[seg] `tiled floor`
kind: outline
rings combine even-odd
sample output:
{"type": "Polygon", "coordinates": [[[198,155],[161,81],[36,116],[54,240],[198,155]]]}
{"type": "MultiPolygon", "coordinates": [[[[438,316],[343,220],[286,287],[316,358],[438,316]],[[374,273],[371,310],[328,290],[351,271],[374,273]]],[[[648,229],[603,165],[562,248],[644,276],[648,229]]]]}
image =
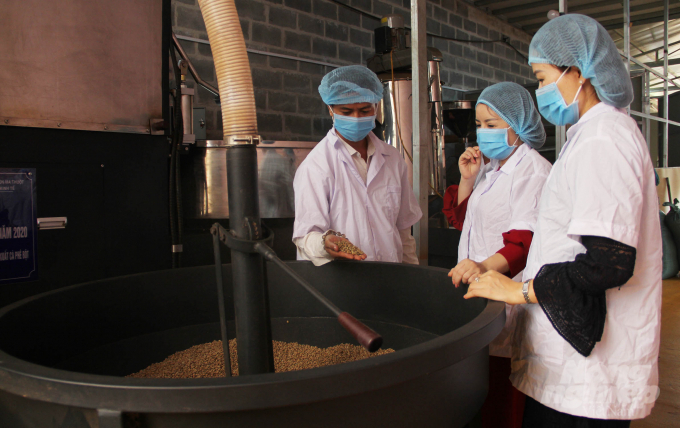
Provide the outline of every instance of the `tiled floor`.
{"type": "Polygon", "coordinates": [[[650,416],[643,420],[634,421],[631,425],[632,428],[653,428],[661,427],[665,428],[680,427],[680,279],[673,279],[663,281],[662,329],[659,362],[659,380],[661,393],[650,416]]]}

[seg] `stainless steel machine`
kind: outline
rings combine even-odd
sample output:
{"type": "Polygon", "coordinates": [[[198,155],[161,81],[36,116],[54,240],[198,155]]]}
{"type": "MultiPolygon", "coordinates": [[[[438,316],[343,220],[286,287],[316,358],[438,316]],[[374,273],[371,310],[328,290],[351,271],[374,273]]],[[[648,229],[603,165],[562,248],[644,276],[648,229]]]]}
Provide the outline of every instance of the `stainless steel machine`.
{"type": "MultiPolygon", "coordinates": [[[[381,21],[381,26],[375,29],[375,38],[376,54],[367,60],[367,67],[376,73],[385,87],[378,120],[381,125],[375,132],[386,142],[399,150],[409,166],[409,180],[413,182],[412,133],[412,96],[411,71],[410,31],[405,28],[403,16],[396,14],[385,16],[381,21]]],[[[442,95],[439,65],[442,60],[442,53],[435,48],[427,47],[428,61],[429,97],[428,107],[430,112],[428,126],[431,130],[430,151],[427,167],[430,173],[430,195],[443,194],[446,184],[442,95]]]]}
{"type": "MultiPolygon", "coordinates": [[[[259,201],[261,217],[267,219],[291,219],[295,217],[294,208],[293,180],[297,168],[317,143],[296,141],[271,141],[265,140],[257,147],[258,159],[259,201]]],[[[198,140],[189,161],[191,165],[187,168],[188,173],[185,179],[185,188],[186,200],[191,201],[187,205],[187,214],[190,218],[201,219],[229,219],[228,183],[226,163],[226,145],[223,140],[198,140]]]]}
{"type": "MultiPolygon", "coordinates": [[[[457,148],[464,147],[469,139],[474,140],[474,112],[469,101],[443,102],[442,87],[439,70],[443,55],[436,49],[428,46],[427,51],[429,91],[429,113],[427,126],[430,130],[428,163],[418,166],[429,170],[429,176],[428,232],[429,265],[450,268],[456,264],[459,232],[448,227],[448,222],[442,212],[444,192],[449,185],[458,183],[460,177],[457,165],[458,158],[462,152],[457,148]]],[[[381,125],[375,132],[386,142],[400,150],[409,168],[409,180],[413,180],[412,135],[412,96],[410,30],[405,27],[403,18],[397,14],[384,17],[375,32],[376,54],[367,60],[367,66],[377,74],[384,86],[384,94],[378,120],[381,125]]]]}

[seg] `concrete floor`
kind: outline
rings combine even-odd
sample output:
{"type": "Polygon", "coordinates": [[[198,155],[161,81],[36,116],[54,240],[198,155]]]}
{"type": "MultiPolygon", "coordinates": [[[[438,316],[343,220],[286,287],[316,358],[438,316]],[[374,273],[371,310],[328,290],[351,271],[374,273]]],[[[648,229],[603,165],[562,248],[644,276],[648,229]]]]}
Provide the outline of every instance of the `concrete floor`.
{"type": "Polygon", "coordinates": [[[632,421],[631,428],[680,427],[680,279],[663,280],[662,324],[659,363],[659,380],[661,392],[650,415],[643,420],[632,421]]]}

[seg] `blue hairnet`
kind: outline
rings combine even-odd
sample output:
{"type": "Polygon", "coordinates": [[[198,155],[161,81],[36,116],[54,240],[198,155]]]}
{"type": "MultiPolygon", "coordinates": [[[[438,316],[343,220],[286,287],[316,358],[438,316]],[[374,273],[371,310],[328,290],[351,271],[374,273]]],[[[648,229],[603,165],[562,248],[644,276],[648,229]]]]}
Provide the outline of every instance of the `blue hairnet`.
{"type": "Polygon", "coordinates": [[[372,103],[377,103],[382,100],[383,92],[383,87],[376,74],[364,66],[358,65],[339,67],[324,76],[318,89],[324,103],[328,105],[335,105],[361,103],[367,102],[372,103]]]}
{"type": "Polygon", "coordinates": [[[545,63],[557,66],[577,66],[585,78],[589,79],[596,90],[599,99],[605,103],[618,108],[627,107],[633,99],[633,90],[631,80],[620,55],[613,41],[605,29],[595,20],[587,16],[576,14],[568,14],[556,18],[543,25],[534,36],[531,42],[529,50],[529,64],[536,63],[545,63]]]}
{"type": "Polygon", "coordinates": [[[485,104],[500,116],[515,132],[523,142],[536,149],[542,147],[545,142],[546,136],[544,128],[539,114],[527,89],[513,82],[504,82],[495,84],[484,89],[478,99],[477,104],[485,104]]]}

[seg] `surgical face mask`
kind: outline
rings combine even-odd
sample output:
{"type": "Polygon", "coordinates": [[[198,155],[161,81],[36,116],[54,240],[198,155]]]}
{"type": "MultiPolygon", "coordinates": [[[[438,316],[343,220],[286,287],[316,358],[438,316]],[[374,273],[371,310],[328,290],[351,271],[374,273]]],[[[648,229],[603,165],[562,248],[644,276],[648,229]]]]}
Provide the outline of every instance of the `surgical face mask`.
{"type": "Polygon", "coordinates": [[[542,116],[552,124],[558,126],[563,126],[569,124],[573,124],[577,122],[579,118],[579,109],[576,101],[583,85],[582,82],[571,104],[567,106],[566,103],[559,90],[557,84],[569,69],[565,70],[557,81],[536,90],[538,108],[542,116]]]}
{"type": "Polygon", "coordinates": [[[344,116],[337,114],[333,114],[333,120],[335,129],[346,139],[355,142],[362,141],[375,126],[376,115],[356,118],[349,116],[344,116]]]}
{"type": "Polygon", "coordinates": [[[506,159],[513,151],[517,146],[516,144],[519,139],[519,135],[512,145],[509,144],[508,139],[508,128],[492,129],[487,129],[477,128],[477,142],[480,150],[487,158],[501,160],[506,159]]]}

